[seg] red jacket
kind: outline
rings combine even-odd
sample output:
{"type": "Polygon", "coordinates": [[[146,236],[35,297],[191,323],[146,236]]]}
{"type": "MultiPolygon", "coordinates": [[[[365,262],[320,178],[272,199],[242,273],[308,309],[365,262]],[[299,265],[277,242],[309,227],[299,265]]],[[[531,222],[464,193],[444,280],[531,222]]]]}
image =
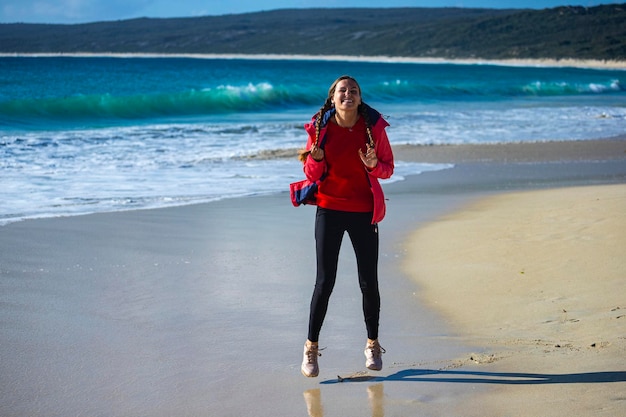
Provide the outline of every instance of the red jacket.
{"type": "MultiPolygon", "coordinates": [[[[383,179],[390,178],[394,170],[394,163],[393,154],[385,129],[389,125],[379,112],[364,104],[367,108],[372,126],[372,131],[378,163],[374,169],[370,170],[363,166],[363,169],[367,172],[373,197],[374,205],[372,224],[376,224],[384,218],[386,210],[385,200],[383,191],[378,179],[383,179]]],[[[320,180],[326,171],[327,168],[325,158],[321,161],[316,161],[309,155],[306,160],[304,166],[304,172],[308,180],[315,182],[320,180]]],[[[306,149],[310,149],[315,139],[316,126],[315,128],[316,117],[314,115],[312,120],[304,126],[308,134],[308,140],[306,149]]],[[[324,138],[327,132],[327,124],[335,112],[335,108],[327,111],[322,119],[322,125],[320,131],[320,139],[319,143],[323,143],[324,138]]]]}

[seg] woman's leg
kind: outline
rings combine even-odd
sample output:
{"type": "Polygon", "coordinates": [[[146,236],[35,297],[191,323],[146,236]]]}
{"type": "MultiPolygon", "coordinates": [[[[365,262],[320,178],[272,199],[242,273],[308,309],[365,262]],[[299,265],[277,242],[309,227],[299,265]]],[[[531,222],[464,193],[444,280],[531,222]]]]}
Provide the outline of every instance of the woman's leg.
{"type": "Polygon", "coordinates": [[[343,213],[325,209],[318,207],[316,214],[315,230],[317,268],[316,281],[310,307],[309,327],[308,334],[308,340],[312,342],[318,342],[319,334],[327,311],[329,300],[335,284],[337,271],[339,253],[345,228],[343,224],[343,213]]]}
{"type": "Polygon", "coordinates": [[[348,231],[355,252],[357,263],[359,283],[361,289],[362,295],[363,310],[367,333],[369,339],[374,340],[378,339],[378,334],[380,311],[380,298],[378,282],[378,264],[379,244],[378,225],[371,225],[371,213],[355,213],[348,231]]]}

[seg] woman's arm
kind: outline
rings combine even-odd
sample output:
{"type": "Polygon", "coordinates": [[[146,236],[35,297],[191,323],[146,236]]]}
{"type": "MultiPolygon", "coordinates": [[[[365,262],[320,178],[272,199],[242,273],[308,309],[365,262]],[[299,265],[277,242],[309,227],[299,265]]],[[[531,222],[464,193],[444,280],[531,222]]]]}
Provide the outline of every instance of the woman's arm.
{"type": "Polygon", "coordinates": [[[394,159],[392,150],[385,130],[382,128],[376,138],[376,155],[378,162],[375,168],[368,170],[370,175],[374,176],[381,179],[386,179],[391,177],[394,171],[394,159]]]}

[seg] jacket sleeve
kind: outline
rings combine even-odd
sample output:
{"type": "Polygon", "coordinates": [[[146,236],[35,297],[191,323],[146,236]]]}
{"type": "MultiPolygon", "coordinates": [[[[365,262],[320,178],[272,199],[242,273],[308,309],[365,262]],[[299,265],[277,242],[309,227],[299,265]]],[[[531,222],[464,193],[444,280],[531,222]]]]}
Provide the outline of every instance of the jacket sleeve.
{"type": "Polygon", "coordinates": [[[391,177],[394,171],[394,159],[393,154],[388,137],[384,128],[383,128],[375,135],[376,145],[376,155],[379,163],[372,170],[368,170],[369,174],[380,179],[386,179],[391,177]]]}
{"type": "MultiPolygon", "coordinates": [[[[320,180],[326,171],[326,160],[322,158],[322,161],[315,161],[309,154],[304,163],[303,169],[305,175],[307,179],[313,182],[320,180]]],[[[308,134],[308,138],[306,148],[308,150],[310,150],[313,144],[315,132],[315,128],[310,125],[304,126],[308,134]]]]}

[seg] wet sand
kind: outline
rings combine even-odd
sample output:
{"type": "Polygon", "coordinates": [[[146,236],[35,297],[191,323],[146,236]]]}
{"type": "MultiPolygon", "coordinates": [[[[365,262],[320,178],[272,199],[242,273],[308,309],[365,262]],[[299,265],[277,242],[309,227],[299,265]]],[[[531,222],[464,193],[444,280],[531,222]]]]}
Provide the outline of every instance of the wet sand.
{"type": "MultiPolygon", "coordinates": [[[[448,219],[461,219],[479,205],[485,213],[500,213],[502,208],[488,199],[520,191],[545,192],[551,189],[626,183],[626,142],[623,138],[583,144],[585,151],[573,151],[578,142],[550,144],[550,152],[536,144],[496,146],[492,148],[418,147],[395,149],[397,159],[456,163],[454,168],[410,177],[405,181],[385,185],[389,214],[381,225],[381,342],[386,349],[384,371],[364,373],[363,347],[365,339],[354,261],[349,244],[342,251],[338,281],[321,339],[323,350],[320,378],[306,379],[298,372],[314,275],[313,207],[292,208],[287,193],[174,208],[25,221],[0,227],[0,372],[0,414],[4,416],[133,415],[222,416],[345,415],[525,415],[529,401],[547,401],[543,415],[567,415],[560,409],[582,390],[614,393],[599,415],[613,415],[624,410],[624,370],[620,363],[589,361],[591,355],[604,358],[624,340],[577,333],[557,338],[549,332],[580,323],[593,313],[558,304],[580,322],[570,323],[557,313],[539,336],[527,329],[510,327],[504,335],[496,333],[502,316],[489,313],[490,302],[477,313],[483,332],[475,332],[475,324],[461,320],[449,306],[468,305],[468,296],[444,287],[445,303],[426,284],[441,262],[421,251],[419,231],[430,230],[444,242],[456,241],[454,231],[437,228],[448,219]],[[550,389],[562,390],[557,397],[543,398],[545,385],[510,383],[529,379],[551,380],[550,389]],[[548,344],[498,344],[511,339],[545,340],[548,344]],[[429,264],[428,279],[418,277],[429,264]]],[[[620,323],[619,310],[605,312],[607,322],[620,323]]],[[[533,278],[534,264],[525,264],[524,277],[533,278]]],[[[467,244],[491,241],[490,235],[482,234],[467,244]]],[[[604,299],[604,288],[584,296],[604,299]]],[[[463,284],[466,275],[453,275],[449,278],[463,284]]],[[[586,290],[595,282],[580,276],[586,290]]],[[[445,264],[453,265],[456,257],[447,257],[445,264]]],[[[519,299],[529,287],[519,286],[519,299]]],[[[523,208],[525,193],[517,204],[523,208]]]]}

